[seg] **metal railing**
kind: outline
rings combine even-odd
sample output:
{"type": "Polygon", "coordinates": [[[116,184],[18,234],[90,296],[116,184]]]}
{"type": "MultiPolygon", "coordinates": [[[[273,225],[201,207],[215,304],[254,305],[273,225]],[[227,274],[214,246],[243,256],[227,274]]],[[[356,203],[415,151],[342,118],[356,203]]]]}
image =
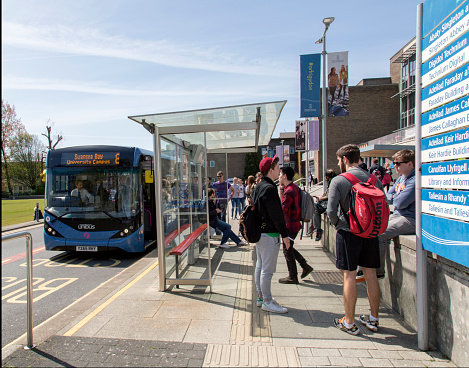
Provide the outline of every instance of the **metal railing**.
{"type": "Polygon", "coordinates": [[[15,239],[22,237],[26,237],[27,239],[26,245],[27,265],[27,344],[23,349],[32,349],[36,347],[33,343],[33,300],[32,289],[33,285],[32,280],[33,273],[32,266],[32,252],[33,242],[31,234],[28,232],[24,231],[22,232],[16,233],[4,236],[2,236],[2,242],[15,239]]]}

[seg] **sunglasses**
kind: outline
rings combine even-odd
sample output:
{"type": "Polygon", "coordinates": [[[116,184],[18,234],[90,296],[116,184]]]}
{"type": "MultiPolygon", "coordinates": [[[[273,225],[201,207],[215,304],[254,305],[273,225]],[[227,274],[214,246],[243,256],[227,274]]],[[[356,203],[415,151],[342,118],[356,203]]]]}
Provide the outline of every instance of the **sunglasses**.
{"type": "Polygon", "coordinates": [[[394,162],[392,163],[396,166],[399,166],[401,164],[405,164],[409,162],[410,161],[404,161],[402,162],[394,162]]]}
{"type": "Polygon", "coordinates": [[[223,177],[223,175],[217,175],[217,177],[223,177]]]}

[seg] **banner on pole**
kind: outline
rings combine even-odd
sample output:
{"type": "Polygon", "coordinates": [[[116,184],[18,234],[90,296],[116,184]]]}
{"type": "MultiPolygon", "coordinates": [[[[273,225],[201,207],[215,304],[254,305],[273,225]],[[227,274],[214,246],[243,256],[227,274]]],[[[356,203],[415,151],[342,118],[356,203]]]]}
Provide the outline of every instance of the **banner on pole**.
{"type": "Polygon", "coordinates": [[[328,53],[328,65],[327,70],[328,92],[327,96],[328,106],[328,116],[349,116],[349,99],[348,76],[348,51],[340,52],[328,53]]]}
{"type": "Polygon", "coordinates": [[[314,119],[309,121],[309,147],[309,151],[319,151],[319,119],[314,119]]]}
{"type": "Polygon", "coordinates": [[[279,159],[279,164],[282,165],[283,165],[283,158],[282,145],[278,145],[277,147],[276,145],[276,154],[279,159]]]}
{"type": "Polygon", "coordinates": [[[290,161],[290,145],[284,145],[284,163],[289,163],[290,161]]]}
{"type": "Polygon", "coordinates": [[[313,117],[321,115],[320,98],[320,82],[321,60],[320,58],[321,54],[311,54],[307,55],[300,55],[300,75],[301,97],[300,117],[313,117]]]}
{"type": "Polygon", "coordinates": [[[302,120],[297,120],[296,122],[295,137],[295,151],[300,152],[298,151],[303,151],[305,150],[305,146],[306,126],[306,122],[302,120]]]}

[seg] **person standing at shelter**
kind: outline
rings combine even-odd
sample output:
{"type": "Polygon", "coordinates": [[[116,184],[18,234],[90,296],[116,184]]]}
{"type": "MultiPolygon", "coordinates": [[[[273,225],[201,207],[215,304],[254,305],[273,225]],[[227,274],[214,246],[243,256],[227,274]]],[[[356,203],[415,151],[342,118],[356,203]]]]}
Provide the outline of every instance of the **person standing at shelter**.
{"type": "MultiPolygon", "coordinates": [[[[289,167],[282,167],[279,178],[282,199],[281,201],[289,237],[291,239],[295,239],[301,227],[300,212],[301,214],[301,197],[299,187],[293,182],[294,172],[293,168],[289,167]]],[[[300,278],[304,278],[314,270],[310,265],[308,265],[304,257],[293,247],[295,241],[291,240],[288,250],[283,243],[283,252],[286,260],[289,276],[279,279],[279,283],[290,284],[298,284],[298,272],[296,264],[297,260],[303,270],[300,278]]]]}
{"type": "MultiPolygon", "coordinates": [[[[332,180],[329,189],[329,194],[327,212],[328,217],[337,230],[336,239],[336,267],[342,271],[345,314],[342,318],[334,318],[334,325],[339,329],[353,335],[358,335],[360,331],[354,321],[357,296],[357,287],[356,280],[357,266],[361,266],[367,281],[367,290],[371,311],[371,316],[362,315],[359,320],[371,330],[377,331],[379,323],[378,319],[380,299],[380,290],[378,280],[376,276],[376,270],[380,265],[378,238],[362,238],[350,232],[348,215],[344,212],[348,210],[350,203],[350,192],[352,185],[346,177],[338,175],[332,180]]],[[[358,146],[349,144],[342,147],[336,153],[341,173],[349,172],[362,182],[367,182],[371,174],[358,167],[360,152],[358,146]]],[[[377,180],[376,187],[383,190],[381,182],[377,180]]]]}
{"type": "Polygon", "coordinates": [[[239,214],[241,214],[245,206],[245,199],[246,195],[245,190],[244,179],[240,178],[238,179],[239,191],[239,214]]]}
{"type": "Polygon", "coordinates": [[[361,156],[359,160],[359,164],[358,166],[364,170],[368,171],[367,165],[364,161],[362,157],[361,156]]]}
{"type": "Polygon", "coordinates": [[[219,171],[217,174],[218,181],[213,184],[212,187],[216,192],[216,197],[218,198],[217,202],[222,210],[218,215],[221,220],[226,222],[226,212],[228,203],[231,199],[234,193],[234,189],[231,186],[231,184],[224,180],[224,175],[222,171],[219,171]],[[229,197],[228,195],[229,192],[229,197]]]}
{"type": "Polygon", "coordinates": [[[256,185],[261,181],[263,175],[262,172],[257,172],[259,173],[256,173],[255,177],[256,185]]]}
{"type": "Polygon", "coordinates": [[[278,165],[279,158],[276,155],[272,158],[265,158],[260,161],[259,168],[263,175],[261,180],[256,187],[253,194],[253,200],[256,206],[261,223],[261,236],[259,241],[256,246],[257,259],[255,273],[255,282],[258,293],[257,306],[261,306],[263,310],[275,313],[287,313],[288,309],[279,305],[272,296],[271,289],[271,280],[276,270],[276,266],[282,237],[287,249],[290,247],[290,241],[277,188],[273,181],[279,177],[280,169],[278,165]]]}
{"type": "Polygon", "coordinates": [[[234,176],[233,181],[233,185],[232,183],[231,187],[233,190],[233,192],[231,204],[232,205],[231,212],[231,217],[232,219],[236,219],[239,214],[239,189],[238,178],[234,176]]]}
{"type": "Polygon", "coordinates": [[[254,176],[250,175],[248,178],[245,190],[246,196],[248,199],[251,198],[252,194],[253,189],[254,190],[256,182],[254,176]]]}

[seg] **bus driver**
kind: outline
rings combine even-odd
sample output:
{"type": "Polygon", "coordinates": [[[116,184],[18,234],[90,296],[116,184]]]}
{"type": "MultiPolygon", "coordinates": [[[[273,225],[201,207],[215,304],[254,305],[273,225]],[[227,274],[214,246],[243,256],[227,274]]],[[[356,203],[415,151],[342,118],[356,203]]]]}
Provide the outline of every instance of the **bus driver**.
{"type": "Polygon", "coordinates": [[[83,181],[81,180],[77,180],[76,183],[76,188],[72,190],[71,195],[73,197],[78,197],[83,204],[93,203],[93,198],[91,194],[88,191],[88,190],[83,187],[83,181]]]}

